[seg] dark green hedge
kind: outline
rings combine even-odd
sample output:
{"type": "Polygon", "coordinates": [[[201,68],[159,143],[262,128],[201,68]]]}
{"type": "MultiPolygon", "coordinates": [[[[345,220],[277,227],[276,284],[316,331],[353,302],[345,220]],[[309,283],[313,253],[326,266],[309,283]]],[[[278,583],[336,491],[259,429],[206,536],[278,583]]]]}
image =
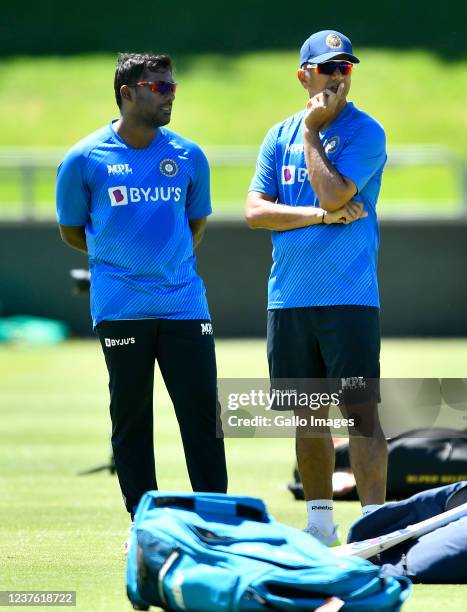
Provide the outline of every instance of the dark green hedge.
{"type": "Polygon", "coordinates": [[[445,56],[465,57],[466,53],[465,30],[467,4],[462,0],[455,0],[439,3],[432,0],[411,0],[384,2],[373,0],[355,0],[351,2],[312,0],[305,2],[238,0],[225,4],[214,0],[189,1],[185,0],[147,1],[115,0],[111,2],[80,0],[73,2],[46,0],[24,0],[20,2],[2,2],[0,14],[0,55],[35,54],[68,54],[125,50],[153,50],[179,54],[205,52],[234,53],[253,50],[297,48],[308,34],[321,29],[334,28],[349,34],[357,48],[366,46],[408,49],[428,49],[445,56]]]}

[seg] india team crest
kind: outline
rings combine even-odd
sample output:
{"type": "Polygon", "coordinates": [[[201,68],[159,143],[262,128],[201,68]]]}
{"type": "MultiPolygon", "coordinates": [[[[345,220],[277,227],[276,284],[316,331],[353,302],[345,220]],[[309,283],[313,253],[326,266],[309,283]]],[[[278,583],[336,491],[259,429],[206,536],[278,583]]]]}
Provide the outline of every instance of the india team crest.
{"type": "Polygon", "coordinates": [[[171,159],[165,159],[161,161],[161,162],[159,167],[160,171],[164,176],[168,177],[172,177],[176,176],[179,170],[179,166],[178,166],[177,162],[171,159]]]}
{"type": "Polygon", "coordinates": [[[326,144],[325,144],[324,148],[326,155],[332,154],[338,148],[340,141],[340,140],[339,136],[335,136],[331,138],[330,138],[326,144]]]}
{"type": "Polygon", "coordinates": [[[343,43],[340,37],[336,33],[332,33],[327,36],[326,41],[325,41],[327,46],[332,49],[337,49],[341,47],[342,47],[343,43]]]}

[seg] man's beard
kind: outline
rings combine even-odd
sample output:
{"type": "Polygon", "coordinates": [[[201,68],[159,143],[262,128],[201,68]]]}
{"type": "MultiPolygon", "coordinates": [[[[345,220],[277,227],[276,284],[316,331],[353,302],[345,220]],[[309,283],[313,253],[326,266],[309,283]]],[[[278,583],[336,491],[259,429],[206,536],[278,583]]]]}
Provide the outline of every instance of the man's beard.
{"type": "Polygon", "coordinates": [[[155,113],[144,115],[141,118],[141,123],[146,127],[152,129],[158,128],[168,124],[171,119],[171,114],[167,119],[167,115],[155,113]]]}

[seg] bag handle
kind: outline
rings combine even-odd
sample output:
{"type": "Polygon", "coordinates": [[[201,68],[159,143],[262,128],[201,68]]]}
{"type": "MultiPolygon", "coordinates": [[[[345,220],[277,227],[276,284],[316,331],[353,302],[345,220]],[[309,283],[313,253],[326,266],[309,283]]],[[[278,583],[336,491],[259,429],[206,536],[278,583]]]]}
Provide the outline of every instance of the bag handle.
{"type": "Polygon", "coordinates": [[[135,523],[138,522],[138,517],[143,516],[145,512],[151,509],[169,507],[176,508],[180,508],[202,514],[213,514],[243,518],[259,522],[269,522],[269,518],[264,504],[261,499],[253,498],[232,496],[225,494],[194,494],[188,495],[173,493],[161,493],[154,491],[150,491],[144,495],[139,504],[135,518],[135,523]]]}

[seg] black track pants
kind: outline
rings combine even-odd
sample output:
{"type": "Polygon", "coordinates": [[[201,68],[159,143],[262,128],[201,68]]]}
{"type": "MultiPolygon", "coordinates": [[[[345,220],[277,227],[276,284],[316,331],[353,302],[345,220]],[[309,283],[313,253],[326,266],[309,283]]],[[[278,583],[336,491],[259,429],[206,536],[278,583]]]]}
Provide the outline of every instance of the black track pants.
{"type": "Polygon", "coordinates": [[[220,426],[217,396],[215,348],[210,321],[196,320],[144,319],[138,320],[103,321],[96,328],[104,353],[109,374],[110,410],[112,425],[112,445],[117,473],[127,510],[132,514],[142,495],[148,490],[157,489],[153,439],[153,397],[154,367],[156,358],[173,404],[180,429],[190,481],[194,491],[227,492],[227,478],[223,439],[219,437],[220,426]]]}

